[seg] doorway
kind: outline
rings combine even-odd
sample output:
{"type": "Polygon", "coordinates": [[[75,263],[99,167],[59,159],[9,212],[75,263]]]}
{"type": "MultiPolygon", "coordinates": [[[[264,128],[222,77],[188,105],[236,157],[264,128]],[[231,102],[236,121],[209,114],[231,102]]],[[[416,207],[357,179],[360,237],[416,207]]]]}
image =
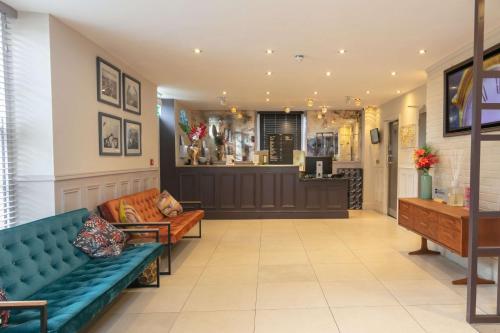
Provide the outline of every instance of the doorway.
{"type": "Polygon", "coordinates": [[[398,198],[398,144],[399,122],[398,120],[389,123],[389,131],[388,152],[388,156],[387,160],[388,166],[388,210],[388,215],[392,217],[396,218],[397,214],[398,198]]]}

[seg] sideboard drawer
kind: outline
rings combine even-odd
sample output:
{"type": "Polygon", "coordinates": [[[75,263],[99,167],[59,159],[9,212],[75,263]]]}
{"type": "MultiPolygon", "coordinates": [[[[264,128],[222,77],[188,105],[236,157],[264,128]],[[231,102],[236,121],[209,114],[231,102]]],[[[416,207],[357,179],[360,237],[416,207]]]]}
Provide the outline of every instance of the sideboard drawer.
{"type": "Polygon", "coordinates": [[[439,217],[437,213],[426,209],[416,209],[416,212],[414,222],[414,228],[417,232],[435,239],[437,236],[437,229],[439,217]]]}
{"type": "Polygon", "coordinates": [[[454,251],[460,254],[462,253],[462,225],[460,219],[455,219],[451,217],[444,215],[439,215],[439,222],[437,240],[454,251]]]}
{"type": "Polygon", "coordinates": [[[410,205],[404,202],[400,201],[399,201],[398,222],[398,224],[410,229],[413,229],[413,225],[411,217],[410,219],[411,214],[410,209],[410,205]]]}

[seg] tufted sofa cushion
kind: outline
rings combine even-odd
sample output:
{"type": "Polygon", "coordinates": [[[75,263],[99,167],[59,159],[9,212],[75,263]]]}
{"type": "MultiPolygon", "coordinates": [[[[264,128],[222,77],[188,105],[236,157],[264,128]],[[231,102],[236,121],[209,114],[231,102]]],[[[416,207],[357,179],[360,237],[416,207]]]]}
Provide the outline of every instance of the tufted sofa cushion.
{"type": "MultiPolygon", "coordinates": [[[[93,318],[125,288],[136,279],[139,274],[163,251],[163,247],[157,243],[149,243],[139,246],[129,247],[118,257],[92,259],[29,297],[29,299],[36,300],[44,299],[48,301],[48,311],[49,315],[48,326],[48,332],[69,333],[77,332],[82,327],[90,323],[93,318]]],[[[19,313],[12,313],[9,327],[3,330],[2,333],[14,333],[37,332],[39,328],[39,315],[37,311],[23,311],[19,313]]]]}
{"type": "Polygon", "coordinates": [[[130,195],[125,196],[112,200],[106,202],[100,206],[100,210],[103,217],[110,222],[119,222],[120,220],[119,214],[120,202],[123,199],[127,204],[132,205],[146,222],[158,222],[163,220],[164,216],[157,207],[156,204],[157,199],[160,193],[158,189],[154,188],[145,191],[130,195]]]}
{"type": "Polygon", "coordinates": [[[4,288],[10,300],[23,300],[50,283],[68,274],[89,261],[89,257],[73,246],[72,242],[89,214],[85,208],[36,221],[0,231],[0,288],[4,288]]]}

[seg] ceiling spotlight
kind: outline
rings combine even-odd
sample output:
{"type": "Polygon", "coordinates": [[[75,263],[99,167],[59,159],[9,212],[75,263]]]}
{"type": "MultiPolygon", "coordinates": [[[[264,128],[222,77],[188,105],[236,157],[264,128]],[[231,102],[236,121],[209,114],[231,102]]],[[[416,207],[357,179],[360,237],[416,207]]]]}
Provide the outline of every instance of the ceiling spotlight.
{"type": "Polygon", "coordinates": [[[396,93],[399,94],[401,93],[401,90],[396,90],[396,93]]]}
{"type": "Polygon", "coordinates": [[[314,104],[314,100],[312,98],[308,98],[307,101],[307,105],[308,107],[312,107],[314,104]]]}
{"type": "Polygon", "coordinates": [[[218,98],[220,105],[224,106],[225,104],[226,106],[226,97],[224,96],[219,96],[218,98]]]}
{"type": "Polygon", "coordinates": [[[394,71],[392,71],[391,74],[392,76],[396,76],[397,73],[394,71]]]}
{"type": "Polygon", "coordinates": [[[317,117],[318,119],[322,119],[323,118],[323,114],[322,113],[318,113],[317,117]]]}
{"type": "Polygon", "coordinates": [[[345,54],[346,52],[346,50],[345,49],[342,49],[338,50],[338,53],[341,54],[345,54]]]}
{"type": "Polygon", "coordinates": [[[428,52],[424,49],[420,49],[419,52],[420,55],[424,55],[428,52]]]}
{"type": "Polygon", "coordinates": [[[304,55],[300,54],[298,54],[294,56],[295,60],[298,62],[302,62],[304,59],[304,55]]]}
{"type": "Polygon", "coordinates": [[[326,114],[328,110],[328,107],[327,106],[323,106],[321,109],[321,112],[324,114],[326,114]]]}
{"type": "Polygon", "coordinates": [[[314,95],[318,95],[318,91],[314,91],[314,95]]]}
{"type": "Polygon", "coordinates": [[[331,72],[329,71],[327,71],[326,74],[326,76],[329,76],[327,77],[331,76],[331,72]]]}
{"type": "Polygon", "coordinates": [[[366,94],[370,94],[371,93],[369,89],[368,91],[367,89],[366,94]]]}
{"type": "Polygon", "coordinates": [[[356,106],[360,106],[361,104],[361,99],[359,98],[355,98],[354,101],[354,105],[356,106]]]}
{"type": "Polygon", "coordinates": [[[227,91],[222,91],[223,96],[224,95],[227,95],[227,91]]]}
{"type": "Polygon", "coordinates": [[[196,48],[192,51],[196,54],[201,54],[202,52],[202,50],[198,48],[196,48]]]}
{"type": "Polygon", "coordinates": [[[271,49],[267,49],[266,52],[266,54],[270,55],[274,53],[275,52],[271,49]]]}
{"type": "Polygon", "coordinates": [[[237,108],[233,106],[233,108],[232,106],[230,112],[231,110],[231,113],[235,114],[233,113],[237,113],[237,108]]]}
{"type": "Polygon", "coordinates": [[[267,76],[271,76],[272,74],[272,72],[271,71],[267,71],[266,74],[267,76]]]}
{"type": "Polygon", "coordinates": [[[269,102],[270,100],[270,98],[266,98],[266,102],[269,102]]]}
{"type": "Polygon", "coordinates": [[[266,91],[266,95],[270,95],[270,91],[266,91]]]}
{"type": "Polygon", "coordinates": [[[290,113],[291,110],[290,107],[285,107],[284,110],[285,113],[290,113]]]}

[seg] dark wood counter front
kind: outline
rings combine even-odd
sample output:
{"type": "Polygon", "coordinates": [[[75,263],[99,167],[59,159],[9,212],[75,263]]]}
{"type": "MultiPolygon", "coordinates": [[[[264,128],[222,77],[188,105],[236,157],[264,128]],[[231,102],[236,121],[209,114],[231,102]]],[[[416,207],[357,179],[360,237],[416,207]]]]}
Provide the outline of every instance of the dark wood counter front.
{"type": "Polygon", "coordinates": [[[248,219],[271,218],[348,218],[348,179],[328,179],[303,181],[299,179],[298,166],[208,166],[206,167],[177,167],[176,171],[179,184],[178,195],[181,200],[201,200],[208,219],[248,219]]]}

